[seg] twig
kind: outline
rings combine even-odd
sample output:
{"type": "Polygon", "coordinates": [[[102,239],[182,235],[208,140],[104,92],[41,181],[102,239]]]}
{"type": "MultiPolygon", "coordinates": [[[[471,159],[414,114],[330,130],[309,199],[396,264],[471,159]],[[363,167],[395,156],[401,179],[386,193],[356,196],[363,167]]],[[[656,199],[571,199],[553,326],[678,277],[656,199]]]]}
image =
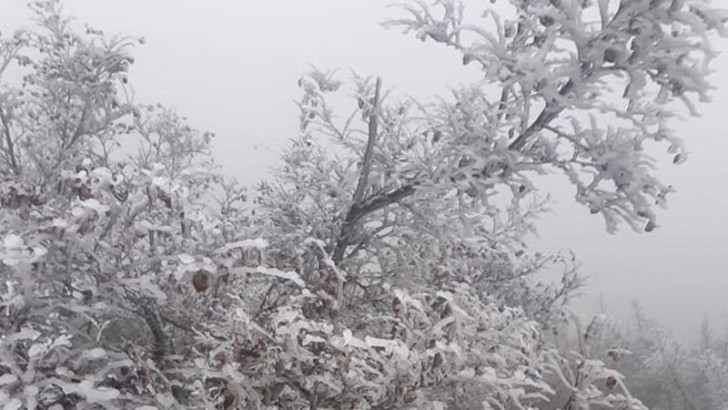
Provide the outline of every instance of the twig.
{"type": "Polygon", "coordinates": [[[3,132],[7,147],[7,156],[9,157],[11,166],[15,175],[18,176],[20,175],[20,168],[18,163],[16,154],[14,148],[14,143],[11,137],[10,132],[10,127],[9,123],[8,118],[0,107],[0,122],[2,120],[3,132]]]}
{"type": "Polygon", "coordinates": [[[378,122],[378,115],[380,103],[381,82],[381,78],[377,78],[376,83],[374,99],[369,117],[368,126],[368,140],[364,155],[362,171],[353,198],[354,204],[358,204],[362,199],[364,195],[371,170],[371,166],[373,150],[377,138],[378,122]]]}
{"type": "MultiPolygon", "coordinates": [[[[558,116],[563,111],[565,107],[561,106],[555,106],[553,102],[548,102],[534,122],[509,145],[509,150],[516,151],[521,149],[527,143],[528,139],[542,129],[558,116]]],[[[574,82],[570,80],[560,89],[559,93],[562,97],[566,95],[574,88],[574,82]]]]}
{"type": "Polygon", "coordinates": [[[362,218],[371,213],[390,205],[398,202],[414,193],[419,182],[415,181],[386,194],[382,194],[373,196],[359,204],[353,204],[348,213],[342,226],[341,232],[332,256],[332,260],[338,264],[343,258],[346,249],[349,245],[353,229],[362,218]]]}
{"type": "Polygon", "coordinates": [[[561,131],[556,128],[549,125],[544,125],[543,128],[547,130],[552,132],[558,136],[566,139],[585,151],[589,151],[589,147],[586,146],[580,143],[576,137],[567,134],[561,131]]]}
{"type": "Polygon", "coordinates": [[[152,300],[141,300],[140,307],[138,314],[143,317],[150,329],[154,338],[154,349],[152,353],[155,362],[156,362],[161,366],[167,351],[167,338],[162,327],[162,321],[157,308],[152,300]]]}
{"type": "Polygon", "coordinates": [[[87,118],[89,107],[89,103],[85,103],[83,108],[79,122],[73,134],[70,139],[66,148],[70,148],[77,142],[80,137],[84,135],[83,129],[84,123],[87,118]]]}
{"type": "Polygon", "coordinates": [[[274,282],[269,287],[264,295],[264,296],[257,310],[255,316],[255,320],[256,318],[257,320],[264,310],[265,309],[263,309],[274,288],[275,288],[277,284],[278,283],[274,282]]]}

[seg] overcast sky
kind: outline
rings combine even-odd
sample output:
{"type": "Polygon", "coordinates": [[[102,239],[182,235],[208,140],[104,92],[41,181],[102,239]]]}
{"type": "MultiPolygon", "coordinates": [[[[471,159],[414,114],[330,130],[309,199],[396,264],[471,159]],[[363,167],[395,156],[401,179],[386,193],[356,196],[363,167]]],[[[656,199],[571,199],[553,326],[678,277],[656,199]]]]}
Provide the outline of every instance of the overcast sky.
{"type": "MultiPolygon", "coordinates": [[[[147,43],[136,50],[131,79],[138,102],[167,104],[180,110],[196,127],[216,132],[215,155],[228,173],[249,184],[265,176],[268,168],[276,163],[277,150],[297,132],[297,110],[292,99],[299,97],[296,81],[311,63],[323,68],[339,68],[343,75],[352,69],[362,74],[382,76],[398,93],[426,100],[447,93],[447,85],[458,85],[476,77],[477,72],[464,70],[457,55],[433,43],[421,43],[394,30],[385,30],[378,24],[395,11],[387,8],[388,0],[65,0],[66,12],[109,33],[120,33],[146,37],[147,43]]],[[[592,277],[580,307],[596,310],[600,293],[612,314],[623,315],[632,300],[638,300],[649,315],[685,334],[696,330],[704,314],[717,321],[720,330],[728,326],[728,182],[726,123],[728,100],[728,39],[716,39],[715,46],[724,53],[715,63],[713,102],[699,107],[703,115],[676,125],[691,154],[686,164],[661,168],[661,178],[679,190],[670,198],[669,209],[659,214],[660,229],[650,234],[636,234],[624,228],[618,235],[606,234],[602,220],[573,202],[573,189],[565,183],[541,188],[554,193],[555,210],[541,221],[541,238],[533,244],[545,250],[573,249],[581,259],[584,271],[592,277]]],[[[25,0],[3,0],[0,28],[4,33],[29,23],[25,0]]]]}

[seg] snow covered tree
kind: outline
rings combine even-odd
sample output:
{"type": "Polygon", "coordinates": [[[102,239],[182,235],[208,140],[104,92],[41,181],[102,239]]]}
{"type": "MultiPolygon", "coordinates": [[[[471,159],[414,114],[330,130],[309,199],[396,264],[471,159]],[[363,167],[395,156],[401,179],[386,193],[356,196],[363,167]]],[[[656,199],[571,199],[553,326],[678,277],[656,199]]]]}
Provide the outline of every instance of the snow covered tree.
{"type": "Polygon", "coordinates": [[[725,409],[728,405],[728,360],[726,339],[713,336],[707,322],[703,323],[700,338],[690,343],[680,342],[663,327],[646,317],[640,308],[636,306],[629,324],[618,329],[614,333],[618,338],[617,342],[630,352],[628,356],[614,364],[629,382],[632,392],[651,408],[670,410],[685,409],[701,410],[716,409],[725,409]]]}
{"type": "MultiPolygon", "coordinates": [[[[129,48],[140,40],[108,37],[91,27],[79,35],[70,20],[61,14],[58,1],[32,2],[39,28],[35,31],[22,31],[2,41],[2,73],[21,78],[20,84],[3,82],[0,97],[0,118],[2,122],[2,181],[0,185],[3,236],[0,304],[2,335],[0,342],[0,403],[6,408],[64,408],[110,402],[118,408],[144,402],[140,399],[118,397],[120,384],[142,396],[144,392],[167,394],[157,401],[173,400],[169,383],[163,388],[153,387],[159,380],[155,373],[172,350],[172,335],[165,328],[172,320],[159,311],[163,304],[179,311],[194,293],[193,287],[180,288],[182,282],[196,283],[207,273],[183,272],[170,276],[176,265],[165,261],[182,252],[212,247],[223,238],[215,229],[215,208],[202,200],[218,178],[210,164],[207,151],[211,135],[190,128],[181,117],[162,107],[133,105],[126,72],[133,60],[129,48]],[[120,149],[124,144],[138,148],[138,154],[128,156],[120,149]],[[149,347],[149,352],[137,352],[138,346],[149,347]]],[[[195,323],[202,321],[206,313],[198,309],[195,323]]]]}
{"type": "Polygon", "coordinates": [[[678,149],[678,140],[667,129],[671,98],[704,97],[708,86],[702,79],[711,53],[704,40],[710,32],[722,30],[721,14],[701,1],[512,1],[514,20],[501,21],[493,12],[493,26],[466,24],[464,10],[452,1],[437,2],[444,12],[440,19],[425,5],[405,6],[414,18],[392,22],[462,50],[465,62],[478,62],[485,70],[485,80],[433,105],[393,99],[378,80],[354,78],[350,116],[335,116],[344,104],[332,96],[345,87],[330,73],[315,71],[301,78],[301,135],[293,140],[276,175],[254,192],[251,205],[244,189],[222,177],[209,156],[210,133],[198,132],[169,108],[132,102],[126,72],[133,61],[130,48],[138,39],[110,37],[89,27],[82,35],[61,12],[58,0],[33,1],[39,28],[2,40],[0,106],[1,233],[0,302],[0,404],[9,409],[91,408],[426,409],[537,409],[549,402],[565,410],[603,406],[626,409],[645,408],[628,390],[621,375],[605,366],[603,347],[589,344],[573,354],[563,354],[545,332],[566,322],[576,324],[578,340],[593,339],[601,320],[583,330],[563,306],[581,282],[570,255],[545,256],[526,250],[526,236],[543,205],[534,176],[554,168],[564,171],[579,189],[577,199],[605,216],[611,230],[621,218],[636,228],[656,226],[650,200],[661,202],[667,189],[653,178],[641,142],[665,139],[678,149]],[[564,263],[563,281],[555,286],[536,282],[533,275],[545,266],[564,263]],[[605,77],[624,75],[625,106],[609,97],[605,77]],[[623,126],[600,128],[599,116],[619,118],[623,126]],[[18,70],[21,84],[8,82],[7,70],[18,70]]]}

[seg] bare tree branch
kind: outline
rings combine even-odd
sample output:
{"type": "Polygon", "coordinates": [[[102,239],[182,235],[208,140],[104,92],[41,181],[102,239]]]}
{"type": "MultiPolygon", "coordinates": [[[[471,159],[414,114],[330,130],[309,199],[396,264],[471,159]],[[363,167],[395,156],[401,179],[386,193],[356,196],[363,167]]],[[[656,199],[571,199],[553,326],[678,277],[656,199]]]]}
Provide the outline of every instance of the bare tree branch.
{"type": "Polygon", "coordinates": [[[354,229],[361,219],[367,215],[385,207],[396,203],[410,196],[414,193],[419,182],[415,181],[388,193],[375,195],[359,204],[353,204],[346,216],[335,248],[331,259],[336,263],[340,262],[343,258],[346,249],[350,244],[350,240],[354,229]]]}
{"type": "Polygon", "coordinates": [[[377,78],[371,110],[369,114],[368,125],[368,139],[364,154],[362,168],[357,185],[352,200],[352,204],[343,223],[332,258],[335,263],[340,262],[343,258],[345,250],[350,244],[350,240],[357,223],[367,212],[362,213],[356,209],[361,208],[371,171],[372,160],[374,147],[377,139],[380,101],[381,86],[382,82],[381,78],[377,78]]]}
{"type": "MultiPolygon", "coordinates": [[[[558,106],[553,102],[547,102],[546,105],[533,123],[509,145],[508,150],[517,151],[524,147],[525,145],[531,137],[541,130],[557,117],[566,108],[562,106],[558,106]]],[[[563,96],[567,95],[574,88],[574,82],[570,80],[560,89],[559,94],[563,96]]]]}

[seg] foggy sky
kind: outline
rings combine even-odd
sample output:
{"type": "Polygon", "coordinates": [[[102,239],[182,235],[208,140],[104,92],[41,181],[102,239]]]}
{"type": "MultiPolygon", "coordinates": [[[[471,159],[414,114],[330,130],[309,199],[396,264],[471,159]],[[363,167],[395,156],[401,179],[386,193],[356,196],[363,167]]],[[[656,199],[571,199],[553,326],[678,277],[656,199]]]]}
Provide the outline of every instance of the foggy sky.
{"type": "MultiPolygon", "coordinates": [[[[447,88],[477,78],[477,72],[463,68],[458,55],[432,42],[422,43],[395,30],[385,30],[378,24],[396,11],[386,7],[390,0],[205,0],[65,0],[67,12],[103,31],[146,37],[147,43],[134,51],[136,60],[130,75],[138,103],[161,103],[177,108],[197,128],[216,132],[215,157],[228,173],[249,184],[265,176],[269,167],[277,163],[277,152],[297,131],[297,108],[292,101],[300,96],[296,81],[311,63],[322,68],[339,68],[344,79],[352,68],[362,75],[378,75],[400,95],[410,95],[425,101],[447,93],[447,88]]],[[[602,219],[573,202],[574,189],[566,182],[540,188],[553,193],[555,210],[540,221],[540,239],[533,242],[533,247],[551,251],[568,248],[574,249],[590,279],[585,297],[576,305],[594,312],[598,309],[598,295],[602,295],[611,314],[623,315],[632,300],[638,300],[648,314],[683,334],[696,331],[704,314],[716,321],[721,332],[728,324],[728,193],[728,144],[725,117],[728,112],[728,39],[716,39],[715,46],[724,53],[715,61],[713,103],[698,106],[703,116],[675,124],[690,153],[687,164],[663,166],[659,174],[662,180],[676,187],[678,192],[669,197],[669,210],[659,212],[659,229],[650,234],[635,234],[625,227],[616,235],[607,235],[602,219]]],[[[2,0],[0,28],[5,34],[22,25],[30,25],[25,0],[2,0]]]]}

